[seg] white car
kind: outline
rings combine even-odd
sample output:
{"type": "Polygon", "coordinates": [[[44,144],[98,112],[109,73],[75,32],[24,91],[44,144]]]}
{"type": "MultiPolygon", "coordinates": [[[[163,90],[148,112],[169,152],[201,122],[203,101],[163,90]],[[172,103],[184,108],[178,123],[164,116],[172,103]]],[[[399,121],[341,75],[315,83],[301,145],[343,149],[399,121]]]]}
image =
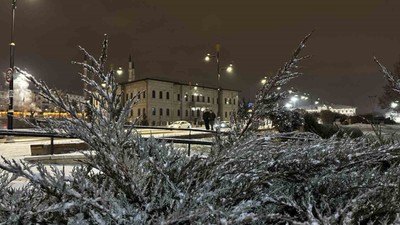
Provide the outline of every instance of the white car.
{"type": "Polygon", "coordinates": [[[216,129],[220,129],[222,131],[229,131],[231,130],[231,126],[229,121],[220,121],[220,122],[215,124],[214,126],[216,129]]]}
{"type": "Polygon", "coordinates": [[[175,122],[167,126],[170,128],[189,128],[193,127],[191,125],[188,121],[175,121],[175,122]]]}

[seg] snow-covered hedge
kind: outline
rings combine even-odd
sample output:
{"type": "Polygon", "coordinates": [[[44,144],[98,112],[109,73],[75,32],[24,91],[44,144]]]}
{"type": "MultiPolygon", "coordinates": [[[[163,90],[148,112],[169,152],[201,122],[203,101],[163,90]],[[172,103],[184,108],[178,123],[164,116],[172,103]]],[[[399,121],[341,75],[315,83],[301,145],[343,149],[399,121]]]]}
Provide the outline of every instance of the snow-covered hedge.
{"type": "Polygon", "coordinates": [[[0,224],[369,224],[399,224],[400,190],[400,145],[378,145],[362,138],[354,139],[340,138],[322,139],[310,133],[299,134],[293,139],[288,139],[292,134],[285,133],[260,137],[251,132],[258,120],[271,113],[276,113],[283,109],[276,106],[276,102],[285,96],[272,90],[300,74],[296,71],[299,54],[309,36],[302,42],[289,61],[260,91],[252,114],[236,118],[234,132],[227,138],[217,137],[211,152],[206,158],[194,155],[188,158],[183,151],[165,143],[158,143],[154,140],[144,141],[133,127],[124,129],[131,106],[137,102],[135,98],[122,105],[113,73],[104,71],[107,54],[107,37],[104,42],[102,55],[97,61],[83,49],[88,58],[93,61],[93,65],[79,63],[95,76],[95,80],[81,74],[82,80],[88,84],[88,93],[100,107],[95,107],[91,101],[86,102],[86,107],[91,113],[91,121],[82,119],[76,106],[52,91],[42,82],[31,76],[26,75],[41,91],[44,96],[70,114],[71,118],[64,121],[49,121],[51,129],[77,136],[89,144],[96,154],[89,155],[86,163],[75,167],[72,173],[67,175],[56,168],[50,170],[41,165],[30,165],[23,162],[5,161],[0,167],[0,224]],[[8,184],[18,176],[27,177],[30,182],[23,188],[15,189],[8,184]]]}

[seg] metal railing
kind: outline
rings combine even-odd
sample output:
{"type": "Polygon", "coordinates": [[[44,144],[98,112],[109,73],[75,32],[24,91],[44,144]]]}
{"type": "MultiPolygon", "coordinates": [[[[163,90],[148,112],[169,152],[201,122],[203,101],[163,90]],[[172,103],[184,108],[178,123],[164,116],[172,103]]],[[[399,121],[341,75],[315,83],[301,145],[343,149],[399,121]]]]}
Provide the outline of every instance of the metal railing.
{"type": "MultiPolygon", "coordinates": [[[[212,137],[219,134],[223,134],[226,132],[213,131],[201,129],[197,129],[173,128],[164,127],[144,126],[134,126],[135,129],[165,130],[187,131],[189,135],[179,135],[172,137],[153,137],[150,132],[150,137],[142,137],[145,141],[151,138],[157,141],[162,142],[177,144],[188,144],[188,157],[191,153],[191,145],[195,145],[212,146],[215,142],[210,141],[195,139],[191,139],[197,137],[203,138],[206,137],[212,137]],[[191,132],[202,132],[200,133],[194,134],[191,132]],[[176,138],[180,136],[182,138],[176,138]]],[[[22,131],[14,130],[0,129],[0,136],[30,137],[46,137],[50,138],[50,144],[51,154],[54,155],[54,138],[78,138],[76,137],[60,133],[55,133],[35,131],[22,131]]],[[[126,126],[127,129],[130,126],[126,126]]]]}

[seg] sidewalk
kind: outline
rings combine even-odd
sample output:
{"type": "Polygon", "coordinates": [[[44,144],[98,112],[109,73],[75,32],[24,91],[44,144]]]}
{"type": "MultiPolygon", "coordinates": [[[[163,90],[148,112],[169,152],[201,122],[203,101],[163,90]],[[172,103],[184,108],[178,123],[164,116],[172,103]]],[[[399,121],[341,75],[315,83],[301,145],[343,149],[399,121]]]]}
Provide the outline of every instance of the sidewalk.
{"type": "MultiPolygon", "coordinates": [[[[4,143],[5,139],[0,139],[0,155],[9,160],[13,159],[17,161],[22,160],[26,157],[31,157],[30,145],[35,144],[50,144],[50,138],[35,138],[27,137],[25,138],[15,138],[15,143],[4,143]]],[[[18,188],[24,186],[28,181],[26,178],[20,177],[11,183],[12,187],[18,188]]],[[[66,174],[70,174],[74,165],[52,165],[60,169],[64,169],[66,172],[66,174]]],[[[62,139],[58,140],[56,139],[54,143],[71,143],[82,142],[78,139],[62,139]]],[[[3,159],[0,159],[0,163],[4,163],[3,159]]],[[[81,153],[72,153],[75,155],[81,153]]]]}
{"type": "MultiPolygon", "coordinates": [[[[4,143],[5,139],[0,139],[0,155],[7,159],[23,160],[26,156],[27,157],[31,156],[30,146],[33,144],[50,144],[50,139],[48,138],[38,138],[29,137],[25,138],[15,138],[14,143],[4,143]]],[[[81,140],[77,139],[57,139],[53,141],[55,144],[62,143],[72,143],[81,142],[81,140]]]]}

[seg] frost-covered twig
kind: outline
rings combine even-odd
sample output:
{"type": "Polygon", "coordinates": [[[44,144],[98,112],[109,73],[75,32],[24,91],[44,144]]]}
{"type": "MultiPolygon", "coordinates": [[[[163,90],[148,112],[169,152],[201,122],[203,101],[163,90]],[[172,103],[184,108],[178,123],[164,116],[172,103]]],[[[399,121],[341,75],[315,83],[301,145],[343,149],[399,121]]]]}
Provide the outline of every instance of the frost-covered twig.
{"type": "Polygon", "coordinates": [[[377,63],[380,68],[380,70],[383,74],[385,78],[389,83],[393,90],[394,90],[400,93],[400,80],[396,79],[392,72],[385,67],[385,66],[380,63],[376,57],[374,57],[374,61],[377,63]]]}
{"type": "Polygon", "coordinates": [[[283,96],[283,95],[275,92],[275,89],[285,84],[291,80],[297,77],[302,74],[298,71],[299,67],[298,64],[303,60],[310,57],[306,56],[301,57],[300,54],[302,50],[306,46],[305,44],[311,36],[313,32],[310,32],[300,43],[300,44],[293,53],[291,57],[287,63],[283,67],[278,70],[276,74],[265,83],[256,96],[255,102],[253,106],[252,113],[246,124],[240,134],[239,138],[243,136],[251,126],[253,122],[267,114],[271,113],[277,107],[276,105],[283,96]]]}

